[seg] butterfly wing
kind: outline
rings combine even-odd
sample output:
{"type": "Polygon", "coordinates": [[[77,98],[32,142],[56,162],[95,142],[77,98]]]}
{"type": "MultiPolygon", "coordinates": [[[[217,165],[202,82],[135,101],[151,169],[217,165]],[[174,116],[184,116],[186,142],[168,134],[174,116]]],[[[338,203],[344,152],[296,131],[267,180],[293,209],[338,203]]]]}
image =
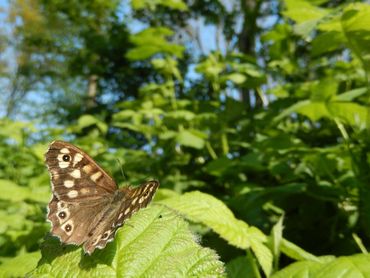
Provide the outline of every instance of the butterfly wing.
{"type": "Polygon", "coordinates": [[[80,245],[84,242],[84,251],[90,255],[97,248],[104,248],[109,241],[113,240],[116,230],[137,210],[146,206],[152,198],[159,185],[157,181],[147,182],[137,188],[126,187],[118,190],[116,185],[112,178],[85,153],[77,147],[62,141],[53,141],[44,157],[50,173],[53,196],[48,206],[48,219],[52,225],[51,234],[58,236],[62,242],[80,245]]]}
{"type": "Polygon", "coordinates": [[[106,210],[110,203],[110,199],[109,198],[86,201],[82,201],[81,203],[75,202],[66,202],[61,200],[55,195],[53,195],[52,199],[49,203],[48,208],[48,213],[47,217],[51,224],[51,233],[55,236],[59,237],[62,242],[69,244],[74,244],[79,245],[88,240],[91,235],[90,231],[97,225],[102,218],[106,210]]]}
{"type": "Polygon", "coordinates": [[[111,205],[111,209],[104,214],[104,221],[102,221],[91,231],[91,235],[84,245],[84,249],[86,253],[90,254],[97,248],[101,249],[105,247],[107,243],[113,240],[117,229],[124,224],[125,220],[129,219],[132,215],[140,209],[146,207],[152,199],[159,185],[158,181],[153,180],[145,183],[136,188],[126,187],[119,189],[116,193],[113,201],[111,205]]]}
{"type": "Polygon", "coordinates": [[[117,191],[117,186],[113,179],[84,152],[71,144],[61,141],[53,141],[50,145],[48,150],[45,155],[45,160],[51,176],[52,192],[60,199],[72,202],[76,200],[80,202],[83,199],[88,199],[101,198],[101,196],[108,194],[113,194],[116,189],[117,191]]]}
{"type": "Polygon", "coordinates": [[[50,173],[53,196],[48,206],[48,213],[47,217],[52,225],[51,234],[58,236],[63,242],[68,243],[80,244],[86,241],[89,233],[97,224],[103,216],[112,201],[113,195],[117,188],[116,184],[110,176],[100,167],[88,155],[78,148],[68,143],[61,141],[53,141],[44,157],[50,173]]]}

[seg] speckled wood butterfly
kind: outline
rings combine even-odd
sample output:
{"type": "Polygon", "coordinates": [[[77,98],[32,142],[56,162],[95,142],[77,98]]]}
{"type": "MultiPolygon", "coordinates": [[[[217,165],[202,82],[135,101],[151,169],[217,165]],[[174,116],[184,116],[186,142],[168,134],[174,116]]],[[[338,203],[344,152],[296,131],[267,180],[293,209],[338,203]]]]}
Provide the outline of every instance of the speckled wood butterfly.
{"type": "Polygon", "coordinates": [[[147,206],[159,186],[159,182],[154,180],[146,182],[137,188],[125,187],[119,189],[114,181],[94,160],[81,150],[73,145],[62,141],[53,141],[45,155],[46,163],[51,176],[52,198],[48,206],[48,220],[52,223],[51,233],[59,238],[63,243],[79,245],[83,244],[84,252],[90,254],[97,248],[104,248],[108,242],[113,240],[116,230],[134,213],[139,209],[147,206]]]}

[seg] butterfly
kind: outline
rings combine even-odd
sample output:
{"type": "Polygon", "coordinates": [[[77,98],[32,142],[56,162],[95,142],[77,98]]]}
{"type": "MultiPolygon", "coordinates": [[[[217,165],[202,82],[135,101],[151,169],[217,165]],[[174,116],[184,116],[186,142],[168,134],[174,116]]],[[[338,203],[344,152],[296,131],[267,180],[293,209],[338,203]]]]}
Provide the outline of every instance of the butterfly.
{"type": "Polygon", "coordinates": [[[91,255],[96,248],[103,249],[106,244],[114,239],[115,233],[120,226],[139,209],[147,206],[159,186],[159,182],[155,180],[148,181],[136,188],[128,187],[118,188],[114,180],[87,154],[72,144],[61,141],[55,141],[50,144],[45,156],[45,160],[51,177],[52,197],[48,205],[47,219],[51,222],[51,234],[60,238],[61,242],[68,244],[83,245],[84,252],[91,255]]]}

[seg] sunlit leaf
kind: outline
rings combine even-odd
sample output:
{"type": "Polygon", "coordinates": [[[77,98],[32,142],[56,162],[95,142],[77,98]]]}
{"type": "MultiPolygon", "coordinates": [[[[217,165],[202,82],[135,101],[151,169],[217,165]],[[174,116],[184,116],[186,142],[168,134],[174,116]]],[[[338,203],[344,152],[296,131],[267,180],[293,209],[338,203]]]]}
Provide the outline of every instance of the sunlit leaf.
{"type": "Polygon", "coordinates": [[[19,255],[12,258],[0,258],[0,277],[25,277],[27,273],[31,271],[36,268],[38,262],[41,257],[41,252],[39,251],[29,253],[24,253],[19,255]]]}
{"type": "Polygon", "coordinates": [[[283,269],[271,276],[273,278],[278,278],[282,277],[286,278],[293,277],[307,277],[330,278],[341,277],[345,278],[360,277],[368,277],[370,274],[370,255],[364,254],[359,254],[357,255],[334,258],[333,257],[321,260],[321,262],[306,261],[298,262],[294,263],[283,269]]]}
{"type": "Polygon", "coordinates": [[[157,53],[165,53],[176,56],[180,58],[182,57],[184,48],[183,46],[171,43],[167,41],[166,37],[173,35],[173,31],[167,28],[161,27],[156,28],[152,27],[154,28],[149,28],[134,35],[132,35],[130,39],[132,43],[137,46],[126,53],[127,58],[134,60],[141,60],[146,59],[152,56],[157,53]]]}
{"type": "Polygon", "coordinates": [[[224,269],[223,264],[219,261],[215,252],[207,248],[202,247],[194,241],[194,237],[190,232],[186,223],[180,217],[164,207],[152,205],[150,208],[140,211],[130,219],[129,224],[118,230],[114,242],[108,244],[105,249],[96,251],[90,256],[84,255],[81,248],[74,246],[62,247],[57,239],[52,238],[47,240],[43,245],[42,258],[37,269],[31,273],[32,276],[49,275],[57,276],[62,275],[76,275],[80,277],[105,276],[137,277],[141,276],[156,277],[172,276],[202,277],[206,276],[219,277],[223,276],[224,269]]]}
{"type": "Polygon", "coordinates": [[[183,130],[179,132],[176,137],[176,141],[180,144],[185,146],[192,147],[198,149],[200,149],[204,147],[205,141],[200,137],[198,135],[191,131],[185,130],[183,130]]]}
{"type": "Polygon", "coordinates": [[[235,218],[233,214],[222,202],[210,195],[195,191],[181,196],[167,199],[160,202],[178,211],[193,222],[201,223],[211,228],[223,238],[231,244],[244,249],[251,247],[263,269],[267,276],[271,271],[272,263],[272,256],[271,252],[264,244],[266,237],[261,231],[254,227],[250,227],[244,222],[235,218]]]}

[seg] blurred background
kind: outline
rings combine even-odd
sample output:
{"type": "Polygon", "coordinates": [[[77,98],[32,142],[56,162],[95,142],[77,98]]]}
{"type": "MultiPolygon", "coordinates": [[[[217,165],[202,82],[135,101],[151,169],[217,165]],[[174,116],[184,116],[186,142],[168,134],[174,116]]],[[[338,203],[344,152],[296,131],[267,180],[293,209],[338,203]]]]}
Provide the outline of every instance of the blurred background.
{"type": "MultiPolygon", "coordinates": [[[[0,2],[0,263],[11,266],[14,258],[27,256],[28,272],[35,267],[40,257],[40,244],[51,227],[45,222],[46,206],[50,196],[49,178],[43,159],[48,144],[55,139],[67,140],[85,150],[122,185],[132,184],[137,185],[149,178],[160,180],[163,199],[170,191],[180,195],[197,190],[213,196],[224,203],[237,218],[269,235],[274,225],[282,218],[284,228],[283,237],[302,249],[315,255],[349,255],[361,252],[370,241],[370,138],[369,89],[370,73],[370,6],[366,1],[294,0],[279,1],[219,0],[93,0],[71,1],[14,0],[0,2]]],[[[202,224],[190,226],[201,236],[201,244],[215,249],[231,275],[236,267],[243,268],[236,260],[246,257],[246,251],[224,240],[220,234],[202,224]]],[[[277,271],[293,262],[292,256],[273,254],[273,271],[277,271]]]]}

